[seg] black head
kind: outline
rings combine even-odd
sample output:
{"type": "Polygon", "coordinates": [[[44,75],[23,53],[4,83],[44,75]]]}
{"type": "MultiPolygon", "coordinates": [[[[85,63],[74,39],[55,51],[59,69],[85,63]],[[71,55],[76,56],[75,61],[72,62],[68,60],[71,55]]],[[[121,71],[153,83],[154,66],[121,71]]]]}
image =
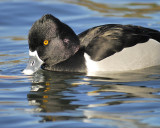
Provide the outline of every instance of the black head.
{"type": "Polygon", "coordinates": [[[79,40],[77,36],[71,28],[65,24],[55,17],[49,14],[45,15],[41,18],[35,22],[30,30],[28,38],[29,48],[31,52],[37,51],[39,58],[45,63],[49,65],[53,65],[58,63],[67,59],[73,55],[78,51],[79,47],[79,40]]]}

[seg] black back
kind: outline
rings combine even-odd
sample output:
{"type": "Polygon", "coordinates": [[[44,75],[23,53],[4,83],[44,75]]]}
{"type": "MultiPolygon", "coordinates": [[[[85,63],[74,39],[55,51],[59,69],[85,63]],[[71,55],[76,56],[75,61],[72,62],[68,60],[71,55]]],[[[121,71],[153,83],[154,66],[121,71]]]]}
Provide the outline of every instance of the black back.
{"type": "Polygon", "coordinates": [[[86,53],[90,56],[92,60],[99,61],[118,52],[127,47],[131,47],[139,43],[143,43],[147,42],[150,38],[154,39],[160,42],[160,32],[156,30],[151,29],[138,26],[128,25],[110,24],[106,25],[105,25],[94,27],[83,32],[78,35],[81,45],[85,50],[86,53]]]}

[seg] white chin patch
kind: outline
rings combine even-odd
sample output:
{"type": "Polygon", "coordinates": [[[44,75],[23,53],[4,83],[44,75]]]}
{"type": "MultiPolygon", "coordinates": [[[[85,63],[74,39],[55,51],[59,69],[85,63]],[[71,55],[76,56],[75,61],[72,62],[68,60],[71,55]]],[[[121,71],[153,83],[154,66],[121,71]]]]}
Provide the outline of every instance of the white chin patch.
{"type": "Polygon", "coordinates": [[[39,61],[43,63],[43,62],[39,57],[37,51],[31,52],[29,49],[29,56],[33,56],[37,58],[39,61]]]}
{"type": "Polygon", "coordinates": [[[32,56],[36,58],[37,58],[38,62],[42,64],[43,62],[39,57],[37,51],[31,52],[29,49],[29,56],[31,57],[32,56]]]}
{"type": "Polygon", "coordinates": [[[29,52],[29,59],[26,69],[24,69],[22,73],[26,74],[27,75],[31,75],[39,69],[43,63],[43,62],[39,57],[37,53],[37,51],[31,52],[30,50],[29,52]]]}

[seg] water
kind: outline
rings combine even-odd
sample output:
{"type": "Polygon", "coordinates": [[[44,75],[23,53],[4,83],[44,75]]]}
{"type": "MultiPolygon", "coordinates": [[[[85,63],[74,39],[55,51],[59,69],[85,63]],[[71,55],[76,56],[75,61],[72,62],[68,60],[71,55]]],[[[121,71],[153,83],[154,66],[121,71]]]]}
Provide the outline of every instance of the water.
{"type": "Polygon", "coordinates": [[[77,34],[91,27],[102,24],[116,23],[125,24],[133,24],[160,30],[160,0],[125,0],[121,1],[113,0],[80,0],[56,0],[40,0],[1,0],[0,3],[0,55],[0,124],[2,128],[26,128],[30,127],[47,128],[120,128],[156,128],[160,127],[160,66],[158,66],[141,70],[121,73],[100,73],[95,76],[88,76],[82,73],[67,73],[59,72],[39,71],[31,77],[24,76],[21,72],[25,67],[28,59],[28,52],[27,35],[30,28],[34,21],[38,19],[44,14],[49,13],[57,17],[72,27],[77,34]]]}

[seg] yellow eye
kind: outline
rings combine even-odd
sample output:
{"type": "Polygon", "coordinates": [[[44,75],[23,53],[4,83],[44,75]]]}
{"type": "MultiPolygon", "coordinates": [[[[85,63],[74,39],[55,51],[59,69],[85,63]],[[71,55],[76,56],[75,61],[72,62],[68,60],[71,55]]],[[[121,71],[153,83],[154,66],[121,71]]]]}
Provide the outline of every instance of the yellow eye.
{"type": "Polygon", "coordinates": [[[46,45],[48,45],[48,40],[44,40],[43,44],[46,45]]]}

